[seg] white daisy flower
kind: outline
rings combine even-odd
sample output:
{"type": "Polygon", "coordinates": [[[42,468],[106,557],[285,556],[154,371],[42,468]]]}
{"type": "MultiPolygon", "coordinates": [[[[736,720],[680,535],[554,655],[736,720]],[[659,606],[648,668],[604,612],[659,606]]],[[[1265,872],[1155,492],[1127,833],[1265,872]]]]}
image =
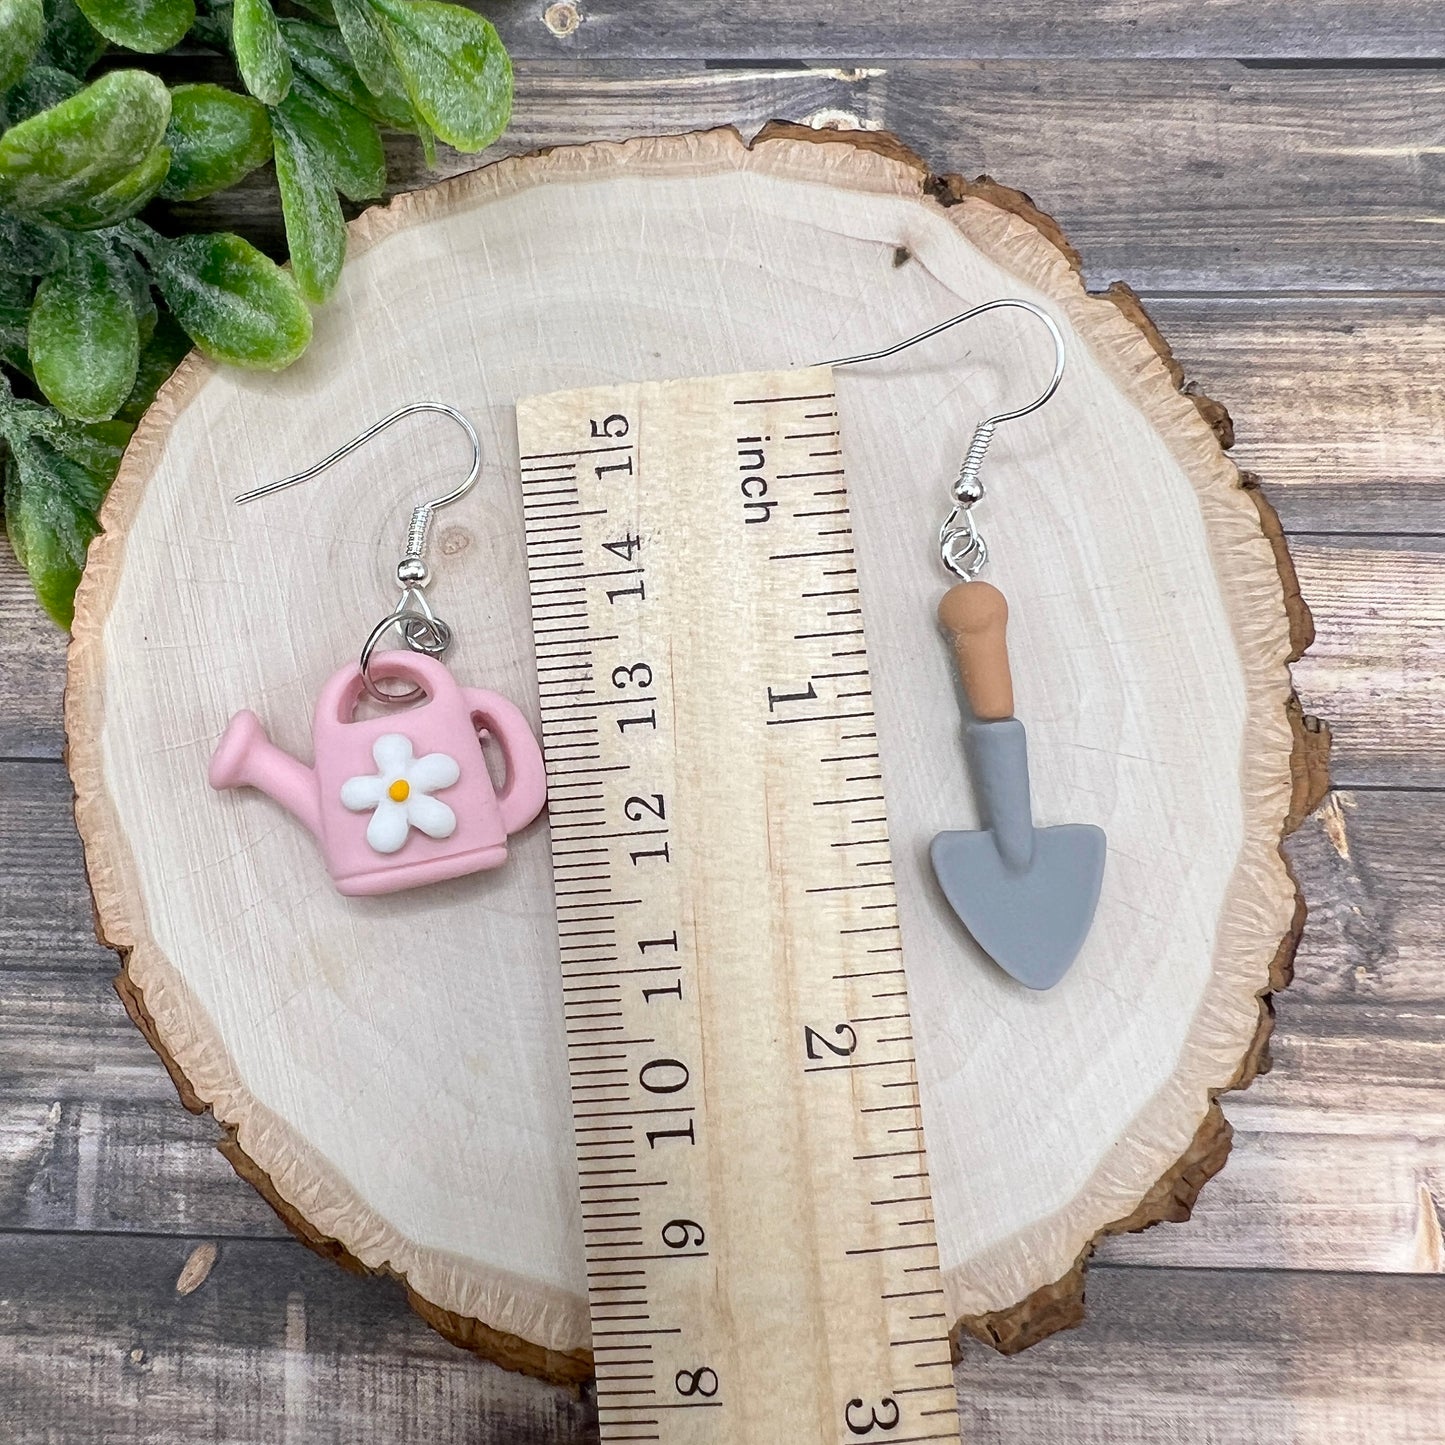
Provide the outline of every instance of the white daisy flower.
{"type": "Polygon", "coordinates": [[[392,854],[402,847],[412,826],[434,839],[449,838],[456,828],[456,815],[447,804],[429,795],[457,782],[460,772],[457,760],[439,751],[416,759],[410,738],[394,733],[379,736],[371,749],[379,773],[352,777],[342,787],[340,797],[345,808],[357,812],[375,809],[366,833],[367,842],[377,853],[392,854]]]}

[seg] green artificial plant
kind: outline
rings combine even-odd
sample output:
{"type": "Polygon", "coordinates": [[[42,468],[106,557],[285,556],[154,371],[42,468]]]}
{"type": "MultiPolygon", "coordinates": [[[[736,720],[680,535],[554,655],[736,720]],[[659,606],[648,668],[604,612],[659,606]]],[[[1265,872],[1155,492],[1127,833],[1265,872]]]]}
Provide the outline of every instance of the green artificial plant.
{"type": "Polygon", "coordinates": [[[437,140],[469,153],[493,142],[510,119],[511,61],[491,24],[461,5],[415,0],[269,0],[0,0],[0,440],[6,532],[47,613],[67,627],[87,546],[98,529],[97,512],[136,420],[191,345],[219,361],[250,368],[282,369],[303,353],[312,332],[308,303],[323,303],[337,284],[347,245],[341,202],[379,198],[387,180],[381,130],[412,133],[433,161],[437,140]],[[138,215],[149,202],[191,202],[231,187],[273,161],[290,256],[287,272],[241,237],[226,233],[164,234],[138,215]],[[242,90],[206,83],[169,86],[122,52],[159,53],[182,44],[230,57],[242,90]]]}

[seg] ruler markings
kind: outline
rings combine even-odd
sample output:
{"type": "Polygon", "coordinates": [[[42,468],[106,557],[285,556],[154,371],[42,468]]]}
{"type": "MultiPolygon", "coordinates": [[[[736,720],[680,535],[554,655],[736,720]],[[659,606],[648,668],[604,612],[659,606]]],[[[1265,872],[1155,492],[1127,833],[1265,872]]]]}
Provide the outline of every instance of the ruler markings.
{"type": "Polygon", "coordinates": [[[898,1172],[899,1161],[925,1161],[905,989],[870,993],[871,980],[902,978],[902,967],[859,968],[897,926],[867,920],[893,889],[886,822],[882,794],[856,794],[880,775],[832,773],[839,764],[877,762],[868,724],[869,668],[854,568],[846,494],[840,449],[814,445],[839,433],[807,424],[836,418],[830,372],[823,368],[758,377],[602,388],[519,403],[530,583],[543,706],[561,959],[603,1441],[717,1445],[957,1440],[951,1370],[936,1356],[949,1354],[939,1289],[910,1287],[910,1276],[939,1270],[926,1166],[898,1172]],[[823,506],[786,508],[787,485],[825,478],[823,506]],[[872,1103],[880,1089],[907,1090],[897,1103],[872,1103]],[[940,1372],[938,1384],[910,1384],[920,1369],[940,1372]],[[854,883],[859,866],[888,876],[854,883]]]}

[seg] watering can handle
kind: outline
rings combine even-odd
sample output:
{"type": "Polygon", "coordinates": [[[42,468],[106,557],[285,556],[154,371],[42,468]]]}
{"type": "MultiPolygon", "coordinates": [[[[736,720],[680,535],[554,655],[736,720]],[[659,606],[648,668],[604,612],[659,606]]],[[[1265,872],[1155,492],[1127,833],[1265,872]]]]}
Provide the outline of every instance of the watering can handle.
{"type": "Polygon", "coordinates": [[[1006,638],[1008,607],[1003,594],[988,582],[977,580],[956,585],[943,596],[938,609],[939,622],[950,638],[962,686],[975,717],[981,721],[1001,720],[1013,716],[1014,701],[1006,638]]]}
{"type": "Polygon", "coordinates": [[[509,835],[525,827],[537,817],[546,801],[546,776],[542,753],[525,717],[511,701],[496,693],[484,689],[464,688],[463,692],[474,721],[494,737],[501,749],[506,765],[506,779],[497,797],[503,824],[509,835]]]}

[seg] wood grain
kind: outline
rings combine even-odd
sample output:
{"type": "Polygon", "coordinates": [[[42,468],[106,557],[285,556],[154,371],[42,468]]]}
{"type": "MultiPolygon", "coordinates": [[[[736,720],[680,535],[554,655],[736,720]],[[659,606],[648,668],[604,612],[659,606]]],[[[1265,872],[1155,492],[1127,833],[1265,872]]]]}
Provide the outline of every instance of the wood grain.
{"type": "MultiPolygon", "coordinates": [[[[1202,1195],[1188,1228],[1167,1227],[1105,1244],[1105,1259],[1174,1265],[1434,1271],[1443,1265],[1432,1244],[1429,1197],[1445,1201],[1445,1090],[1433,1036],[1445,995],[1437,943],[1445,923],[1435,861],[1445,850],[1445,815],[1430,792],[1339,792],[1290,842],[1291,860],[1313,908],[1292,987],[1279,1002],[1272,1071],[1225,1104],[1237,1138],[1229,1166],[1202,1195]]],[[[282,1226],[214,1151],[215,1124],[183,1113],[163,1068],[128,1023],[109,985],[113,957],[100,947],[44,949],[8,957],[0,971],[0,1174],[0,1229],[88,1229],[171,1234],[200,1230],[222,1237],[276,1237],[282,1226]]],[[[28,813],[0,809],[0,859],[25,909],[7,912],[20,934],[38,935],[45,917],[57,936],[81,939],[89,925],[89,903],[66,808],[69,788],[59,767],[0,767],[0,796],[8,796],[16,773],[40,773],[48,784],[31,793],[28,813]]]]}
{"type": "Polygon", "coordinates": [[[1445,909],[1438,889],[1438,859],[1445,850],[1445,822],[1437,793],[1336,792],[1291,841],[1289,855],[1312,907],[1292,986],[1279,1001],[1272,1070],[1225,1107],[1236,1134],[1231,1164],[1201,1197],[1187,1234],[1170,1227],[1106,1246],[1107,1259],[1150,1263],[1439,1273],[1445,1269],[1440,1223],[1445,1207],[1445,1077],[1440,1064],[1439,1023],[1445,1000],[1438,959],[1445,909]]]}
{"type": "Polygon", "coordinates": [[[1115,0],[1018,0],[987,0],[969,5],[965,24],[950,0],[923,0],[882,14],[813,0],[781,6],[754,1],[703,9],[675,0],[635,7],[616,0],[576,0],[577,28],[555,16],[549,26],[543,7],[526,0],[491,0],[479,7],[498,25],[515,57],[736,58],[903,59],[919,56],[991,59],[1184,57],[1350,59],[1437,56],[1445,46],[1445,26],[1430,0],[1393,0],[1373,7],[1350,0],[1219,0],[1207,5],[1178,0],[1122,5],[1115,0]]]}
{"type": "MultiPolygon", "coordinates": [[[[97,1087],[89,1084],[79,1067],[47,1098],[7,1094],[0,1109],[0,1229],[22,1232],[80,1232],[125,1235],[180,1235],[201,1231],[214,1238],[289,1239],[286,1228],[253,1190],[242,1183],[216,1148],[218,1131],[210,1119],[194,1119],[178,1109],[174,1099],[97,1099],[90,1096],[139,1078],[140,1060],[97,1087]]],[[[72,1010],[61,1010],[50,1027],[50,1038],[63,1028],[87,1037],[72,1010]]],[[[117,1053],[102,1032],[93,1052],[102,1061],[117,1053]]],[[[152,1075],[139,1081],[159,1087],[167,1082],[152,1060],[152,1075]]],[[[13,1031],[6,1029],[7,1048],[13,1031]]]]}
{"type": "MultiPolygon", "coordinates": [[[[1427,296],[1217,296],[1149,299],[1149,308],[1193,383],[1232,409],[1235,428],[1235,462],[1259,475],[1289,532],[1445,534],[1445,391],[1435,384],[1435,365],[1445,343],[1445,301],[1427,296]]],[[[1310,708],[1332,715],[1322,698],[1339,696],[1358,725],[1338,735],[1334,760],[1341,782],[1388,786],[1425,765],[1438,783],[1445,779],[1435,745],[1420,755],[1387,695],[1367,683],[1366,672],[1409,666],[1413,689],[1428,687],[1429,674],[1412,665],[1420,650],[1404,635],[1410,609],[1354,607],[1350,630],[1335,630],[1335,589],[1348,571],[1356,598],[1375,590],[1370,571],[1390,574],[1390,553],[1414,544],[1333,538],[1294,549],[1322,638],[1297,674],[1310,708]],[[1340,644],[1354,651],[1354,682],[1367,684],[1353,693],[1346,675],[1316,686],[1316,671],[1340,644]]],[[[62,743],[58,701],[64,681],[65,639],[41,615],[8,548],[0,548],[0,670],[10,695],[0,714],[0,757],[59,759],[62,743]]],[[[1411,595],[1423,603],[1445,583],[1437,573],[1411,595]]],[[[1440,727],[1434,708],[1412,708],[1413,724],[1440,727]]]]}
{"type": "MultiPolygon", "coordinates": [[[[1354,863],[1346,869],[1331,837],[1342,825],[1333,812],[1308,824],[1294,850],[1305,890],[1331,920],[1308,933],[1297,988],[1286,1001],[1275,1042],[1276,1070],[1255,1087],[1267,1092],[1286,1082],[1295,1066],[1318,1059],[1325,1083],[1301,1136],[1290,1124],[1295,1096],[1286,1089],[1255,1130],[1230,1106],[1240,1132],[1230,1167],[1205,1194],[1188,1231],[1168,1228],[1106,1246],[1106,1254],[1181,1262],[1396,1269],[1418,1257],[1418,1268],[1432,1268],[1427,1188],[1441,1198],[1438,1078],[1431,1038],[1393,1040],[1401,1002],[1438,1013],[1435,941],[1442,926],[1432,861],[1442,845],[1428,829],[1439,813],[1429,795],[1362,795],[1337,801],[1354,863]],[[1299,993],[1325,973],[1348,995],[1362,973],[1384,981],[1386,1005],[1355,1027],[1341,1008],[1303,1012],[1299,993]]],[[[182,1231],[205,1219],[219,1231],[273,1233],[279,1226],[209,1148],[213,1126],[179,1112],[165,1074],[129,1029],[103,979],[97,978],[81,1010],[38,988],[33,976],[9,980],[0,1010],[4,1085],[12,1087],[17,1040],[41,1073],[34,1097],[95,1090],[154,1094],[153,1104],[113,1107],[65,1104],[66,1164],[38,1184],[43,1208],[17,1220],[6,1208],[6,1222],[30,1228],[72,1228],[100,1213],[109,1229],[182,1231]],[[72,1182],[84,1166],[91,1182],[83,1196],[72,1182]],[[19,1025],[21,1000],[32,1003],[31,1025],[19,1025]]],[[[79,875],[64,871],[70,829],[64,783],[57,769],[43,768],[53,779],[53,803],[30,791],[21,826],[5,828],[7,917],[12,885],[26,898],[32,938],[44,951],[46,913],[62,944],[54,955],[109,971],[108,958],[87,943],[88,909],[79,875]]],[[[1077,1414],[1049,1397],[1034,1407],[1011,1395],[988,1404],[986,1439],[1011,1440],[1022,1429],[1052,1429],[1058,1439],[1077,1414]]],[[[1233,1414],[1210,1403],[1211,1440],[1260,1441],[1278,1406],[1242,1404],[1236,1392],[1233,1414]]],[[[15,1133],[6,1119],[0,1153],[8,1163],[34,1139],[29,1128],[15,1133]]],[[[326,1398],[341,1410],[352,1389],[326,1368],[326,1398]]],[[[1250,1376],[1249,1399],[1276,1400],[1279,1380],[1250,1376]]],[[[1158,1369],[1194,1377],[1185,1358],[1172,1363],[1154,1355],[1158,1369]]],[[[1355,1380],[1371,1366],[1356,1359],[1341,1362],[1355,1380]]],[[[13,771],[0,779],[0,797],[12,798],[13,771]]],[[[1370,1440],[1372,1436],[1319,1434],[1309,1439],[1370,1440]]],[[[1190,1276],[1189,1289],[1209,1291],[1209,1280],[1190,1276]]],[[[1098,1272],[1090,1310],[1100,1313],[1098,1272]]],[[[1321,691],[1316,701],[1328,713],[1332,694],[1321,691]]],[[[46,1114],[48,1101],[29,1118],[31,1127],[46,1114]]]]}
{"type": "Polygon", "coordinates": [[[46,618],[36,603],[27,578],[7,545],[0,542],[0,673],[7,695],[0,712],[0,759],[37,758],[58,759],[63,744],[60,711],[67,637],[46,618]]]}
{"type": "Polygon", "coordinates": [[[0,1387],[10,1445],[95,1442],[127,1445],[438,1445],[581,1445],[590,1438],[591,1412],[572,1394],[484,1364],[446,1343],[411,1314],[398,1287],[352,1277],[288,1242],[223,1242],[210,1276],[191,1295],[178,1295],[175,1285],[198,1238],[112,1240],[93,1236],[0,1236],[0,1387]]]}
{"type": "Polygon", "coordinates": [[[1303,592],[1311,603],[1317,626],[1316,644],[1295,668],[1295,681],[1305,707],[1329,718],[1336,747],[1335,780],[1342,786],[1382,786],[1445,787],[1445,718],[1438,703],[1445,667],[1445,536],[1381,538],[1365,548],[1350,537],[1310,537],[1294,544],[1293,553],[1303,592]]]}
{"type": "MultiPolygon", "coordinates": [[[[1190,382],[1229,407],[1235,425],[1234,461],[1259,476],[1288,533],[1372,533],[1426,536],[1445,534],[1445,394],[1434,374],[1445,347],[1445,299],[1437,296],[1277,296],[1256,297],[1150,297],[1147,307],[1171,342],[1190,382]]],[[[1297,563],[1312,574],[1305,589],[1325,633],[1333,583],[1322,557],[1300,564],[1299,553],[1307,547],[1292,547],[1297,563]]],[[[1390,567],[1383,555],[1357,565],[1390,567]]]]}
{"type": "MultiPolygon", "coordinates": [[[[354,1279],[282,1242],[223,1242],[209,1278],[188,1297],[174,1288],[200,1235],[170,1240],[0,1236],[0,1399],[24,1404],[7,1418],[11,1445],[104,1440],[109,1445],[455,1445],[590,1445],[596,1438],[590,1407],[570,1393],[490,1367],[445,1344],[410,1313],[396,1288],[354,1279]]],[[[971,1345],[955,1373],[968,1445],[1258,1445],[1437,1445],[1445,1426],[1437,1363],[1445,1342],[1445,1280],[1261,1271],[1241,1272],[1097,1267],[1091,1280],[1091,1322],[1012,1360],[971,1345]]]]}
{"type": "MultiPolygon", "coordinates": [[[[1440,289],[1439,220],[1445,213],[1445,171],[1432,161],[1445,121],[1445,68],[1257,68],[1234,61],[1093,63],[1086,60],[969,62],[904,60],[852,67],[537,61],[519,64],[513,124],[500,144],[484,158],[603,138],[731,123],[748,135],[770,118],[892,131],[940,168],[973,176],[982,171],[1025,189],[1062,227],[1084,258],[1086,279],[1096,290],[1121,277],[1141,292],[1440,289]]],[[[178,219],[234,227],[278,251],[281,235],[274,177],[264,169],[221,198],[176,210],[178,219]]],[[[393,189],[409,189],[432,181],[415,144],[401,137],[389,143],[393,189]]],[[[442,153],[441,175],[472,169],[478,158],[442,153]]]]}
{"type": "MultiPolygon", "coordinates": [[[[1304,532],[1292,544],[1295,563],[1316,623],[1317,642],[1293,672],[1306,709],[1335,723],[1332,773],[1342,787],[1445,786],[1445,722],[1432,702],[1441,668],[1440,631],[1431,625],[1445,591],[1445,543],[1432,536],[1316,535],[1304,532]],[[1386,579],[1391,589],[1388,596],[1379,595],[1386,579]]],[[[58,719],[45,703],[58,692],[62,639],[37,617],[23,577],[13,568],[0,574],[0,606],[33,613],[28,627],[0,633],[0,670],[13,666],[22,675],[37,643],[50,659],[32,664],[41,681],[24,697],[17,698],[9,719],[14,735],[28,738],[35,754],[58,759],[63,742],[58,719]]],[[[0,958],[23,955],[33,942],[70,942],[88,950],[86,932],[54,934],[45,914],[45,875],[37,873],[29,900],[17,896],[22,916],[34,918],[35,933],[0,937],[0,958]]],[[[1268,438],[1288,436],[1287,394],[1281,392],[1271,425],[1260,427],[1246,406],[1240,448],[1258,462],[1278,449],[1268,438]]],[[[15,808],[29,807],[29,793],[50,786],[12,772],[1,785],[15,808]]],[[[1435,524],[1430,505],[1406,501],[1397,509],[1415,517],[1423,528],[1435,524]]],[[[44,845],[62,850],[54,857],[58,867],[77,854],[63,836],[44,845]]],[[[0,838],[23,863],[24,835],[6,832],[0,838]]],[[[1437,441],[1418,435],[1420,466],[1437,441]]],[[[1270,488],[1289,513],[1289,491],[1270,488]]],[[[1390,492],[1408,499],[1413,494],[1401,485],[1390,492]]],[[[1241,376],[1238,391],[1248,393],[1241,376]]]]}
{"type": "MultiPolygon", "coordinates": [[[[1227,1110],[1239,1133],[1233,1164],[1200,1200],[1197,1239],[1169,1229],[1108,1246],[1110,1258],[1397,1269],[1410,1264],[1425,1216],[1416,1185],[1441,1175],[1441,1101],[1428,1041],[1405,1034],[1400,1005],[1440,1006],[1433,945],[1445,923],[1432,881],[1434,860],[1445,847],[1439,811],[1430,795],[1365,793],[1337,798],[1296,837],[1291,856],[1315,911],[1274,1042],[1277,1069],[1227,1110]],[[1378,1092],[1399,1080],[1396,1096],[1378,1092]]],[[[170,1082],[121,1014],[108,984],[113,959],[93,939],[78,847],[68,815],[69,783],[57,765],[0,767],[0,875],[4,876],[7,925],[0,939],[6,1139],[24,1167],[47,1151],[49,1107],[59,1101],[63,1112],[43,1179],[24,1188],[24,1208],[8,1205],[3,1224],[54,1227],[109,1215],[111,1228],[177,1230],[199,1216],[215,1231],[274,1232],[279,1228],[211,1150],[215,1127],[176,1111],[170,1082]],[[79,1197],[82,1156],[89,1171],[86,1197],[79,1197]]],[[[1436,541],[1404,538],[1380,548],[1367,539],[1328,538],[1295,547],[1320,630],[1315,649],[1296,670],[1308,704],[1340,720],[1334,766],[1342,776],[1426,777],[1440,745],[1418,754],[1403,728],[1436,725],[1427,703],[1432,675],[1409,621],[1445,589],[1436,541]],[[1436,568],[1402,608],[1380,607],[1381,578],[1401,579],[1422,558],[1436,568]],[[1340,604],[1354,596],[1355,632],[1344,631],[1340,604]],[[1413,686],[1417,698],[1402,711],[1396,700],[1413,686]]]]}
{"type": "Polygon", "coordinates": [[[1090,1323],[1010,1360],[972,1349],[957,1370],[968,1445],[1284,1445],[1436,1445],[1445,1433],[1445,1393],[1441,1392],[1439,1362],[1445,1331],[1445,1279],[1401,1279],[1330,1274],[1098,1268],[1090,1282],[1090,1323]]]}
{"type": "Polygon", "coordinates": [[[863,113],[968,173],[980,170],[1022,185],[1061,225],[1085,258],[1086,276],[1095,287],[1121,276],[1140,292],[1436,288],[1441,276],[1436,235],[1445,193],[1441,170],[1424,159],[1445,121],[1445,71],[1432,69],[1257,69],[1230,62],[1124,65],[1064,61],[1047,64],[904,63],[865,83],[881,99],[863,113]]]}
{"type": "MultiPolygon", "coordinates": [[[[1445,533],[1445,398],[1432,369],[1445,341],[1445,306],[1428,296],[1316,297],[1152,297],[1147,304],[1194,384],[1232,409],[1238,464],[1259,474],[1290,533],[1445,533]]],[[[1429,688],[1418,638],[1409,637],[1410,609],[1375,609],[1335,597],[1343,572],[1353,577],[1352,595],[1369,599],[1374,569],[1391,569],[1390,554],[1405,546],[1415,551],[1416,598],[1436,597],[1445,577],[1419,572],[1435,565],[1414,543],[1334,541],[1295,548],[1322,638],[1296,674],[1310,709],[1331,716],[1326,699],[1340,698],[1353,722],[1336,737],[1335,774],[1343,784],[1393,785],[1406,778],[1445,784],[1445,756],[1433,745],[1422,753],[1411,739],[1390,693],[1429,688]],[[1352,650],[1352,667],[1327,679],[1318,671],[1341,646],[1352,650]]],[[[0,714],[0,757],[59,758],[63,742],[58,719],[66,639],[42,618],[8,549],[0,548],[0,670],[10,695],[0,714]]],[[[1434,708],[1412,708],[1412,725],[1440,727],[1434,708]]]]}

